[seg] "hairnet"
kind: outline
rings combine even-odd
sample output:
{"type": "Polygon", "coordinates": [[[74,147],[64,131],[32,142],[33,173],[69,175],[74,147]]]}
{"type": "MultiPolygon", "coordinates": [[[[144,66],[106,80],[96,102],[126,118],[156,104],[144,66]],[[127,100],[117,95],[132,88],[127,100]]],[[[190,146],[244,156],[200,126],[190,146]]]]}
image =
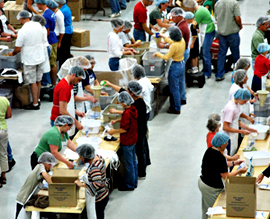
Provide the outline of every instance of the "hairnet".
{"type": "Polygon", "coordinates": [[[57,3],[62,5],[66,4],[66,0],[55,0],[57,3]]]}
{"type": "Polygon", "coordinates": [[[126,20],[125,22],[124,20],[124,29],[122,30],[127,30],[132,28],[132,23],[131,22],[126,20]]]}
{"type": "Polygon", "coordinates": [[[74,121],[72,117],[67,115],[61,115],[59,116],[55,119],[54,124],[57,126],[63,126],[67,124],[69,125],[73,125],[74,123],[74,121]]]}
{"type": "Polygon", "coordinates": [[[134,103],[134,100],[133,99],[127,91],[125,91],[121,92],[118,96],[118,99],[119,103],[123,103],[128,106],[129,106],[134,103]]]}
{"type": "Polygon", "coordinates": [[[211,144],[215,147],[221,147],[221,145],[222,145],[229,141],[229,136],[225,133],[221,132],[217,132],[213,138],[211,142],[211,144]]]}
{"type": "Polygon", "coordinates": [[[216,113],[213,113],[209,115],[208,118],[208,119],[212,119],[217,121],[218,123],[221,119],[221,116],[220,115],[216,113]]]}
{"type": "Polygon", "coordinates": [[[46,21],[46,20],[43,16],[35,14],[34,16],[33,14],[32,21],[38,22],[43,26],[45,26],[47,22],[46,21]]]}
{"type": "Polygon", "coordinates": [[[94,60],[95,58],[93,56],[89,55],[85,55],[85,59],[86,57],[90,62],[90,60],[94,60]]]}
{"type": "Polygon", "coordinates": [[[35,3],[37,3],[45,5],[46,4],[46,0],[34,0],[35,3]]]}
{"type": "Polygon", "coordinates": [[[168,28],[169,36],[173,41],[181,41],[182,37],[182,33],[180,29],[176,26],[171,26],[168,28]]]}
{"type": "Polygon", "coordinates": [[[186,8],[193,8],[198,5],[196,1],[194,0],[185,0],[183,3],[186,8]]]}
{"type": "Polygon", "coordinates": [[[23,19],[27,18],[31,18],[32,14],[29,12],[25,10],[23,10],[19,12],[16,18],[17,18],[18,21],[21,17],[23,19]]]}
{"type": "Polygon", "coordinates": [[[135,78],[140,79],[146,76],[145,70],[141,65],[137,64],[132,68],[132,73],[135,78]]]}
{"type": "Polygon", "coordinates": [[[237,62],[236,62],[234,70],[243,69],[244,69],[250,66],[250,60],[247,58],[240,58],[240,60],[239,58],[237,62]]]}
{"type": "Polygon", "coordinates": [[[58,7],[60,5],[58,3],[53,0],[46,0],[46,3],[47,7],[52,8],[53,8],[53,9],[58,7]]]}
{"type": "Polygon", "coordinates": [[[113,29],[118,29],[124,26],[124,21],[122,19],[118,18],[115,18],[111,20],[111,25],[113,29]]]}
{"type": "Polygon", "coordinates": [[[180,16],[185,17],[185,13],[184,10],[178,7],[176,7],[171,10],[171,14],[173,17],[180,16]]]}
{"type": "Polygon", "coordinates": [[[157,0],[156,2],[156,6],[159,6],[160,4],[164,4],[170,1],[168,0],[157,0]]]}
{"type": "Polygon", "coordinates": [[[239,91],[238,89],[234,95],[234,99],[243,100],[248,100],[252,97],[251,96],[250,92],[246,89],[239,89],[239,91]]]}
{"type": "Polygon", "coordinates": [[[90,144],[86,144],[88,143],[84,144],[83,144],[77,147],[76,150],[76,151],[79,155],[80,156],[87,159],[91,160],[91,159],[95,158],[95,148],[90,144]]]}
{"type": "Polygon", "coordinates": [[[80,78],[85,79],[86,76],[84,71],[81,67],[77,66],[72,66],[74,67],[71,67],[68,73],[70,75],[75,74],[76,77],[82,77],[80,78]]]}
{"type": "Polygon", "coordinates": [[[49,152],[44,152],[39,156],[38,161],[38,163],[45,163],[49,164],[54,165],[56,161],[55,157],[49,152]]]}
{"type": "Polygon", "coordinates": [[[77,57],[76,61],[76,65],[84,69],[88,69],[91,68],[91,65],[89,61],[86,57],[80,56],[78,57],[77,57]]]}
{"type": "Polygon", "coordinates": [[[191,12],[187,11],[186,13],[185,11],[185,19],[190,19],[194,18],[194,14],[191,12]]]}
{"type": "Polygon", "coordinates": [[[243,69],[241,69],[237,70],[234,74],[233,79],[235,84],[239,84],[243,82],[247,75],[247,71],[243,69]]]}
{"type": "Polygon", "coordinates": [[[140,95],[142,91],[142,86],[136,81],[131,81],[129,82],[128,83],[128,89],[136,96],[140,96],[140,95]]]}
{"type": "Polygon", "coordinates": [[[261,43],[257,46],[257,50],[259,53],[263,53],[270,50],[270,45],[269,47],[268,43],[261,43]]]}
{"type": "Polygon", "coordinates": [[[214,119],[209,119],[207,123],[207,126],[205,127],[207,127],[209,131],[214,132],[215,132],[215,131],[218,127],[219,126],[219,122],[214,119]]]}
{"type": "Polygon", "coordinates": [[[258,27],[266,22],[270,22],[269,21],[268,17],[264,16],[265,17],[259,17],[257,21],[256,22],[256,27],[258,27]]]}

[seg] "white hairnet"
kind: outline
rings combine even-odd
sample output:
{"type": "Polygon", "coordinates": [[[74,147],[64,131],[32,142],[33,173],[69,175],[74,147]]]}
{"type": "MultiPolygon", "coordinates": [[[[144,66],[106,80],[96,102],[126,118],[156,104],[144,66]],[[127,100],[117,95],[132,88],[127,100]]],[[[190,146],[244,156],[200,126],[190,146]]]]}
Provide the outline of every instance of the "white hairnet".
{"type": "Polygon", "coordinates": [[[111,25],[113,29],[119,29],[124,26],[124,21],[122,19],[118,18],[115,18],[111,20],[111,25]]]}
{"type": "Polygon", "coordinates": [[[157,0],[156,2],[156,6],[159,6],[160,4],[164,4],[170,1],[168,0],[157,0]]]}
{"type": "Polygon", "coordinates": [[[75,62],[77,66],[78,66],[84,69],[88,69],[91,68],[91,65],[89,61],[86,57],[80,56],[78,58],[77,56],[76,62],[75,62]]]}
{"type": "Polygon", "coordinates": [[[81,67],[77,66],[72,66],[74,67],[71,67],[68,73],[70,75],[75,74],[76,77],[82,77],[80,78],[85,79],[86,76],[84,71],[81,67]]]}
{"type": "Polygon", "coordinates": [[[132,23],[131,22],[126,20],[125,22],[124,20],[124,29],[122,30],[127,30],[132,28],[132,23]]]}
{"type": "Polygon", "coordinates": [[[196,1],[194,0],[185,0],[184,2],[184,6],[187,8],[193,8],[198,5],[196,1]]]}
{"type": "Polygon", "coordinates": [[[132,73],[135,78],[140,79],[146,76],[145,70],[141,65],[137,64],[132,68],[132,73]]]}
{"type": "Polygon", "coordinates": [[[23,10],[19,12],[16,18],[17,18],[18,21],[21,17],[23,19],[27,18],[31,18],[32,14],[29,12],[25,10],[23,10]]]}
{"type": "Polygon", "coordinates": [[[239,91],[238,89],[234,95],[234,99],[241,100],[248,100],[252,97],[251,96],[250,92],[246,89],[239,89],[239,91]]]}
{"type": "Polygon", "coordinates": [[[243,69],[238,69],[234,74],[233,79],[235,84],[239,84],[243,82],[247,75],[247,71],[243,69]]]}
{"type": "Polygon", "coordinates": [[[69,125],[73,125],[74,123],[74,121],[72,117],[67,115],[61,115],[59,116],[55,119],[54,124],[57,126],[63,126],[67,124],[69,125]]]}
{"type": "Polygon", "coordinates": [[[259,17],[257,21],[256,22],[256,27],[258,27],[266,22],[270,21],[269,20],[268,17],[264,16],[266,17],[259,17]]]}
{"type": "Polygon", "coordinates": [[[46,20],[43,16],[35,14],[32,18],[31,20],[37,22],[38,22],[43,26],[45,26],[47,22],[46,21],[46,20]]]}
{"type": "Polygon", "coordinates": [[[168,28],[169,36],[172,40],[177,42],[180,41],[181,41],[182,37],[182,33],[180,29],[176,26],[171,26],[168,28]]]}
{"type": "Polygon", "coordinates": [[[182,9],[178,7],[176,7],[171,10],[171,15],[174,17],[180,16],[185,17],[185,11],[182,9]]]}
{"type": "Polygon", "coordinates": [[[216,113],[213,113],[209,115],[208,118],[209,119],[213,119],[219,122],[221,120],[221,116],[220,115],[216,113]]]}
{"type": "Polygon", "coordinates": [[[60,5],[58,3],[53,0],[46,0],[46,3],[47,7],[52,8],[53,8],[53,9],[58,7],[60,5]]]}
{"type": "Polygon", "coordinates": [[[66,4],[66,0],[55,0],[57,3],[62,5],[66,4]]]}
{"type": "Polygon", "coordinates": [[[142,86],[136,81],[132,81],[128,82],[128,89],[136,96],[140,96],[142,92],[142,86]]]}
{"type": "Polygon", "coordinates": [[[55,157],[49,152],[44,152],[39,156],[38,161],[38,163],[45,163],[49,164],[54,165],[56,161],[55,157]]]}
{"type": "Polygon", "coordinates": [[[95,158],[96,154],[95,152],[95,148],[90,144],[83,144],[79,146],[76,149],[76,151],[79,155],[80,156],[87,159],[91,160],[91,159],[95,158]]]}
{"type": "Polygon", "coordinates": [[[134,100],[133,99],[127,91],[125,91],[121,92],[118,96],[118,99],[119,103],[122,103],[128,106],[129,106],[134,103],[134,100]]]}
{"type": "Polygon", "coordinates": [[[250,64],[250,59],[248,58],[240,58],[240,60],[239,58],[237,62],[236,62],[234,70],[243,69],[244,69],[250,66],[251,62],[250,64]]]}
{"type": "Polygon", "coordinates": [[[90,55],[85,55],[85,59],[86,57],[90,62],[90,60],[94,60],[94,57],[90,55]]]}
{"type": "Polygon", "coordinates": [[[211,142],[211,144],[215,147],[220,147],[224,144],[229,141],[229,136],[225,133],[221,132],[217,132],[213,138],[211,142]]]}

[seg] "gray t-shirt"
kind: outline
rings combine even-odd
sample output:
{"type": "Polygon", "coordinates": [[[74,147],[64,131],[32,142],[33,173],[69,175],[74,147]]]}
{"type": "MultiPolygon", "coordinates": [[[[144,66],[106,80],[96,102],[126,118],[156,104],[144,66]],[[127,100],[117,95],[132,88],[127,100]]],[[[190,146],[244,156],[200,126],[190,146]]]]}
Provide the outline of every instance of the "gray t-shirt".
{"type": "Polygon", "coordinates": [[[235,0],[219,0],[215,5],[215,9],[214,11],[215,17],[217,21],[218,31],[219,34],[226,36],[232,34],[237,33],[240,31],[240,27],[238,25],[235,20],[235,17],[237,17],[241,16],[240,12],[240,8],[238,2],[235,0]]]}
{"type": "Polygon", "coordinates": [[[132,38],[129,33],[127,34],[123,33],[125,32],[122,32],[118,33],[119,38],[123,41],[122,42],[123,47],[125,44],[131,44],[131,40],[132,38]]]}

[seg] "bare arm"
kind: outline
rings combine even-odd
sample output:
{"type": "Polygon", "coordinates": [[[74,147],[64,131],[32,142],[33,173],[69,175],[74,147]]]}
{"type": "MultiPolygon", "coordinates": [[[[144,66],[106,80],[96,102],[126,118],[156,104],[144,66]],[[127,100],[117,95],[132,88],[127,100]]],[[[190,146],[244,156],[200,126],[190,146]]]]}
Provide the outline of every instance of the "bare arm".
{"type": "Polygon", "coordinates": [[[242,28],[242,24],[241,17],[240,16],[236,16],[235,19],[236,22],[240,28],[241,30],[242,28]]]}
{"type": "Polygon", "coordinates": [[[108,131],[108,134],[112,135],[118,133],[122,134],[120,133],[126,133],[127,131],[123,129],[119,128],[121,129],[112,129],[108,131]]]}
{"type": "Polygon", "coordinates": [[[145,32],[146,32],[150,35],[153,35],[154,34],[149,28],[146,23],[142,23],[142,26],[145,32]]]}
{"type": "Polygon", "coordinates": [[[231,173],[225,172],[227,173],[221,173],[222,178],[225,179],[230,177],[231,176],[235,176],[239,174],[240,173],[245,173],[247,171],[247,167],[243,167],[235,171],[229,172],[231,173]]]}
{"type": "Polygon", "coordinates": [[[28,0],[27,3],[27,8],[33,12],[34,13],[40,15],[32,6],[32,5],[34,2],[34,0],[28,0]]]}
{"type": "Polygon", "coordinates": [[[7,110],[5,115],[5,119],[8,119],[12,117],[12,113],[10,105],[9,107],[8,105],[7,110]]]}
{"type": "Polygon", "coordinates": [[[173,25],[171,24],[169,24],[163,23],[161,19],[156,19],[157,24],[161,27],[163,27],[167,29],[171,26],[173,25]]]}
{"type": "Polygon", "coordinates": [[[240,116],[242,118],[244,118],[251,122],[253,125],[255,122],[255,121],[252,117],[245,115],[247,114],[241,113],[240,116]]]}
{"type": "Polygon", "coordinates": [[[76,146],[69,138],[67,145],[67,147],[71,150],[75,152],[76,148],[76,146]]]}
{"type": "Polygon", "coordinates": [[[111,87],[116,91],[119,92],[121,88],[120,86],[116,85],[113,84],[106,80],[103,80],[107,83],[105,84],[111,87]]]}
{"type": "Polygon", "coordinates": [[[58,50],[61,46],[61,42],[63,38],[64,34],[61,34],[60,32],[59,36],[59,40],[57,46],[58,50]]]}
{"type": "Polygon", "coordinates": [[[42,174],[43,178],[49,183],[52,183],[51,176],[45,171],[43,171],[42,174]]]}
{"type": "Polygon", "coordinates": [[[14,47],[16,48],[12,51],[14,52],[9,52],[9,56],[13,56],[20,52],[21,52],[21,47],[14,47]]]}
{"type": "Polygon", "coordinates": [[[66,164],[67,165],[69,169],[73,169],[73,165],[72,162],[69,161],[64,158],[58,151],[58,149],[59,147],[54,145],[50,145],[50,148],[51,152],[57,160],[62,162],[66,164]]]}
{"type": "Polygon", "coordinates": [[[7,28],[14,32],[15,35],[17,32],[10,23],[9,25],[8,23],[7,28]]]}
{"type": "Polygon", "coordinates": [[[237,133],[244,134],[244,133],[242,132],[246,130],[241,130],[230,127],[230,123],[224,121],[223,124],[223,130],[227,132],[237,133]]]}

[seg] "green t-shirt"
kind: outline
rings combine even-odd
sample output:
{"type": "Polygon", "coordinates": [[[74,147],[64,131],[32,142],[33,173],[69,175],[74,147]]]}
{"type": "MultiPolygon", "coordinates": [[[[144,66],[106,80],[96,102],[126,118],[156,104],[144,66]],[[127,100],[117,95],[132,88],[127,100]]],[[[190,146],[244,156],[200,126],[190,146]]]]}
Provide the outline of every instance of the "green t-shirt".
{"type": "Polygon", "coordinates": [[[7,109],[10,104],[7,98],[2,96],[0,96],[0,129],[7,129],[7,125],[5,117],[7,109]]]}
{"type": "Polygon", "coordinates": [[[68,141],[69,137],[67,133],[63,133],[63,137],[61,140],[61,135],[58,129],[55,126],[51,128],[46,132],[45,132],[41,138],[39,143],[35,150],[36,153],[38,157],[44,152],[51,152],[50,149],[50,145],[53,145],[58,146],[58,151],[61,151],[62,147],[62,142],[68,141]]]}
{"type": "Polygon", "coordinates": [[[257,48],[260,43],[264,43],[264,39],[265,33],[262,31],[258,29],[256,29],[256,30],[253,34],[251,42],[251,53],[252,51],[251,57],[254,61],[259,54],[260,54],[257,50],[257,48]]]}
{"type": "Polygon", "coordinates": [[[150,18],[150,24],[155,25],[157,24],[156,19],[161,19],[162,17],[162,15],[159,8],[157,7],[154,9],[153,9],[149,16],[150,18]]]}
{"type": "Polygon", "coordinates": [[[195,21],[196,21],[198,25],[203,24],[207,24],[206,33],[210,33],[215,30],[215,26],[212,20],[212,18],[210,12],[205,7],[201,6],[200,6],[198,10],[196,11],[194,17],[195,15],[195,21]]]}

